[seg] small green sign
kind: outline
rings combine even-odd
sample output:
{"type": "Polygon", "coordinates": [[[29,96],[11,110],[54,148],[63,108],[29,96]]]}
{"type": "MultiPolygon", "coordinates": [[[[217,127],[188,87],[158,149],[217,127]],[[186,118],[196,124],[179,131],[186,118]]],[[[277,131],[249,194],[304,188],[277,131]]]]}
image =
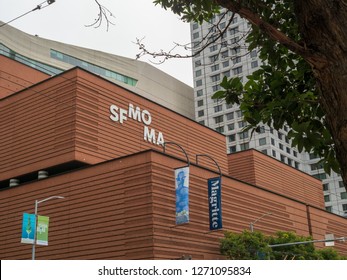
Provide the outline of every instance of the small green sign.
{"type": "Polygon", "coordinates": [[[48,245],[48,233],[49,217],[43,216],[38,216],[37,234],[36,243],[38,245],[48,245]]]}

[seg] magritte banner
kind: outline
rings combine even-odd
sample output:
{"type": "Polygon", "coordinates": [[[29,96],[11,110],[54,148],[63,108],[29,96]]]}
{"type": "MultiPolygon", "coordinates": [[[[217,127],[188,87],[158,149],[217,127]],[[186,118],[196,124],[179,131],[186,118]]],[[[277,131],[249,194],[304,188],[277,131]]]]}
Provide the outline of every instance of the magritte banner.
{"type": "Polygon", "coordinates": [[[222,219],[221,198],[221,177],[215,177],[217,178],[212,178],[208,179],[208,190],[209,210],[210,230],[214,230],[221,229],[222,227],[222,219]]]}
{"type": "Polygon", "coordinates": [[[175,170],[175,179],[176,199],[176,225],[181,224],[188,223],[189,221],[189,166],[185,167],[179,168],[175,170]]]}

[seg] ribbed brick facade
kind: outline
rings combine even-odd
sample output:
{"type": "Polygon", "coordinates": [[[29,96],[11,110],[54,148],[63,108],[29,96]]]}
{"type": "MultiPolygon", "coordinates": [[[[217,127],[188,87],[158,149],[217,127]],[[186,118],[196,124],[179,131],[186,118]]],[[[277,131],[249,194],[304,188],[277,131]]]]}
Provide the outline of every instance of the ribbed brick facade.
{"type": "MultiPolygon", "coordinates": [[[[39,205],[39,214],[50,217],[49,246],[36,246],[36,259],[178,259],[185,255],[190,255],[195,259],[219,259],[224,257],[219,253],[219,242],[224,230],[240,232],[265,213],[272,212],[254,224],[254,228],[268,234],[281,230],[294,231],[301,235],[312,235],[314,239],[324,239],[325,235],[333,233],[336,237],[347,236],[347,220],[324,210],[322,187],[320,181],[253,150],[227,156],[225,152],[225,140],[224,136],[144,98],[85,71],[77,68],[39,83],[1,99],[0,192],[0,259],[31,259],[31,245],[20,244],[22,216],[24,212],[33,214],[35,201],[58,195],[66,198],[48,201],[39,205]],[[186,151],[191,163],[189,192],[190,220],[189,224],[175,225],[175,188],[174,169],[187,164],[185,154],[175,144],[168,144],[164,154],[160,133],[165,141],[177,143],[186,151]],[[222,173],[222,204],[223,230],[210,231],[209,226],[207,179],[219,175],[218,169],[210,158],[201,156],[197,166],[196,155],[210,155],[220,166],[222,173]],[[48,170],[56,172],[47,178],[39,180],[30,176],[40,170],[48,170]],[[155,130],[156,143],[151,143],[145,136],[145,127],[155,130]],[[20,185],[13,187],[8,187],[10,178],[21,178],[20,185]],[[131,104],[134,110],[129,113],[131,104]]],[[[346,255],[347,244],[337,242],[335,248],[346,255]]]]}

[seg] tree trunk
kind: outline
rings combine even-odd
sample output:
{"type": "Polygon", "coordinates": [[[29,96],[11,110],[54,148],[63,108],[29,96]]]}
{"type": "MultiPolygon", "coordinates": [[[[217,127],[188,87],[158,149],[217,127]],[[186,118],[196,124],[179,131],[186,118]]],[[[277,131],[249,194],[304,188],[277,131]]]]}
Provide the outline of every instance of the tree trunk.
{"type": "Polygon", "coordinates": [[[242,5],[242,1],[218,0],[214,0],[217,4],[239,14],[254,24],[259,26],[261,30],[265,33],[272,39],[287,47],[292,51],[300,55],[312,66],[314,74],[317,80],[317,87],[320,93],[320,102],[325,113],[327,127],[331,133],[335,146],[336,156],[341,168],[341,175],[347,191],[347,0],[293,0],[294,6],[294,10],[302,37],[302,43],[295,42],[280,31],[261,19],[257,14],[253,12],[248,8],[242,5]]]}
{"type": "Polygon", "coordinates": [[[317,85],[321,95],[320,102],[325,113],[327,126],[331,134],[334,141],[337,159],[340,164],[342,177],[347,191],[347,2],[344,0],[294,0],[295,10],[298,21],[300,30],[307,48],[313,50],[315,53],[325,57],[327,62],[324,66],[315,64],[309,61],[313,68],[315,76],[317,80],[317,85]]]}

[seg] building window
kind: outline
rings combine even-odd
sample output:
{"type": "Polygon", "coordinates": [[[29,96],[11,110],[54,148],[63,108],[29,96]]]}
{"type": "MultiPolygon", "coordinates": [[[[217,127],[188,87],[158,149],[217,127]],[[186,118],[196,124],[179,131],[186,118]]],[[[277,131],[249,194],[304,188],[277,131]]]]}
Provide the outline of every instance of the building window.
{"type": "Polygon", "coordinates": [[[241,52],[241,48],[240,47],[236,47],[232,49],[231,50],[231,54],[234,55],[239,54],[241,52]]]}
{"type": "Polygon", "coordinates": [[[312,153],[310,153],[309,156],[310,160],[318,158],[318,156],[312,153]]]}
{"type": "Polygon", "coordinates": [[[291,151],[289,147],[286,147],[286,150],[288,154],[291,154],[291,151]]]}
{"type": "Polygon", "coordinates": [[[201,88],[199,91],[198,89],[196,93],[197,97],[199,97],[203,95],[203,91],[201,88]]]}
{"type": "Polygon", "coordinates": [[[193,39],[195,39],[199,38],[199,32],[195,32],[194,34],[193,32],[193,39]]]}
{"type": "Polygon", "coordinates": [[[219,70],[219,64],[216,64],[211,66],[211,71],[213,72],[219,70]]]}
{"type": "Polygon", "coordinates": [[[231,113],[227,113],[226,116],[227,120],[231,120],[234,119],[234,112],[229,112],[231,113]]]}
{"type": "Polygon", "coordinates": [[[293,166],[297,169],[301,168],[300,167],[300,164],[299,163],[295,161],[294,164],[296,166],[293,166]]]}
{"type": "Polygon", "coordinates": [[[284,155],[280,154],[280,158],[281,162],[285,163],[285,159],[286,157],[284,155]]]}
{"type": "Polygon", "coordinates": [[[236,152],[236,145],[232,146],[229,147],[229,152],[232,153],[236,152]]]}
{"type": "Polygon", "coordinates": [[[216,51],[217,49],[217,45],[214,45],[210,47],[210,52],[216,51]]]}
{"type": "Polygon", "coordinates": [[[239,137],[240,140],[248,138],[249,134],[248,136],[248,131],[246,131],[238,133],[239,137]]]}
{"type": "Polygon", "coordinates": [[[224,72],[223,71],[222,76],[229,77],[230,77],[230,70],[224,72]]]}
{"type": "Polygon", "coordinates": [[[328,191],[329,189],[329,183],[324,183],[323,186],[323,191],[328,191]]]}
{"type": "Polygon", "coordinates": [[[238,25],[237,27],[231,28],[229,31],[230,35],[234,35],[238,33],[239,32],[238,25]]]}
{"type": "Polygon", "coordinates": [[[347,211],[347,204],[342,204],[343,211],[347,211]]]}
{"type": "Polygon", "coordinates": [[[287,158],[287,163],[289,166],[293,166],[292,165],[293,160],[289,158],[287,158]]]}
{"type": "Polygon", "coordinates": [[[259,144],[260,146],[265,145],[266,145],[266,138],[264,137],[265,138],[260,138],[259,140],[259,144]]]}
{"type": "Polygon", "coordinates": [[[339,181],[339,186],[340,188],[344,188],[344,184],[343,181],[339,181]]]}
{"type": "Polygon", "coordinates": [[[214,107],[214,111],[215,113],[218,112],[222,111],[223,108],[222,105],[218,105],[214,107]]]}
{"type": "Polygon", "coordinates": [[[212,88],[213,92],[215,92],[219,90],[220,90],[220,85],[219,84],[217,85],[213,85],[212,88]]]}
{"type": "Polygon", "coordinates": [[[211,80],[212,82],[216,82],[220,80],[220,74],[216,74],[216,75],[211,76],[211,80]]]}
{"type": "Polygon", "coordinates": [[[221,54],[221,57],[224,58],[228,58],[229,54],[227,49],[225,52],[224,50],[221,54]]]}
{"type": "Polygon", "coordinates": [[[233,74],[236,75],[243,73],[242,72],[242,66],[237,67],[232,69],[233,70],[233,74]]]}
{"type": "Polygon", "coordinates": [[[341,192],[340,195],[341,195],[341,199],[347,199],[347,192],[341,192]]]}
{"type": "Polygon", "coordinates": [[[296,158],[297,156],[297,152],[295,151],[293,151],[293,154],[296,158]]]}
{"type": "Polygon", "coordinates": [[[275,141],[272,137],[271,140],[271,145],[275,146],[275,141]]]}
{"type": "Polygon", "coordinates": [[[256,60],[257,61],[252,61],[251,64],[251,68],[255,68],[258,67],[258,61],[256,60]]]}
{"type": "Polygon", "coordinates": [[[286,135],[285,137],[285,141],[288,145],[289,143],[289,139],[286,135]]]}
{"type": "Polygon", "coordinates": [[[239,37],[235,37],[231,39],[230,42],[231,44],[235,44],[238,43],[239,39],[239,37]]]}
{"type": "Polygon", "coordinates": [[[279,147],[282,151],[283,149],[283,144],[279,143],[279,147]]]}
{"type": "Polygon", "coordinates": [[[224,68],[229,66],[229,61],[227,61],[229,60],[225,61],[222,63],[223,67],[224,68]]]}
{"type": "Polygon", "coordinates": [[[240,150],[243,151],[249,149],[249,143],[242,143],[244,144],[240,144],[240,150]]]}
{"type": "Polygon", "coordinates": [[[318,170],[323,168],[323,163],[317,162],[319,163],[310,164],[311,171],[313,171],[318,170]]]}
{"type": "Polygon", "coordinates": [[[274,150],[272,150],[272,155],[275,159],[276,157],[276,151],[274,150]]]}
{"type": "Polygon", "coordinates": [[[283,134],[279,132],[278,133],[278,137],[281,141],[283,138],[283,134]]]}
{"type": "Polygon", "coordinates": [[[265,154],[266,156],[267,154],[267,150],[265,149],[260,151],[262,152],[261,153],[265,154]]]}
{"type": "Polygon", "coordinates": [[[326,174],[324,173],[320,173],[322,174],[318,174],[312,175],[312,176],[320,180],[322,180],[326,179],[326,174]]]}
{"type": "Polygon", "coordinates": [[[195,30],[199,27],[198,23],[194,23],[193,26],[193,30],[195,30]]]}
{"type": "Polygon", "coordinates": [[[326,202],[330,202],[330,195],[324,195],[324,201],[326,202]]]}
{"type": "Polygon", "coordinates": [[[246,122],[244,121],[240,121],[239,120],[238,125],[239,128],[243,128],[246,124],[246,122]]]}
{"type": "Polygon", "coordinates": [[[331,212],[332,212],[332,206],[329,206],[325,207],[326,211],[331,212]]]}
{"type": "MultiPolygon", "coordinates": [[[[193,48],[197,48],[200,47],[200,43],[202,42],[193,42],[193,48]]],[[[200,54],[199,52],[196,56],[196,57],[200,56],[200,54]]]]}
{"type": "Polygon", "coordinates": [[[198,122],[200,123],[198,124],[205,125],[205,121],[203,120],[202,120],[198,122]]]}
{"type": "Polygon", "coordinates": [[[223,115],[215,117],[214,118],[216,124],[219,123],[223,122],[223,115]]]}
{"type": "Polygon", "coordinates": [[[237,112],[236,110],[236,114],[237,118],[241,118],[243,115],[242,111],[238,110],[237,112]]]}
{"type": "Polygon", "coordinates": [[[197,77],[201,76],[202,72],[201,68],[200,70],[195,71],[195,76],[197,77]]]}
{"type": "Polygon", "coordinates": [[[195,62],[195,67],[197,67],[201,66],[201,62],[202,61],[198,60],[196,61],[195,62]]]}
{"type": "Polygon", "coordinates": [[[197,80],[196,83],[197,88],[198,86],[202,86],[202,80],[197,80]]]}
{"type": "Polygon", "coordinates": [[[228,129],[229,131],[234,130],[235,126],[234,123],[230,123],[232,124],[228,124],[228,129]]]}
{"type": "Polygon", "coordinates": [[[233,142],[236,141],[236,135],[234,134],[232,134],[228,136],[229,142],[233,142]]]}
{"type": "Polygon", "coordinates": [[[220,133],[224,133],[224,126],[219,127],[215,128],[216,131],[220,133]]]}
{"type": "Polygon", "coordinates": [[[265,133],[265,127],[264,126],[260,126],[259,129],[258,133],[261,134],[265,133]]]}
{"type": "Polygon", "coordinates": [[[200,117],[204,116],[204,110],[200,110],[199,112],[198,110],[198,117],[200,117]]]}
{"type": "Polygon", "coordinates": [[[202,100],[198,100],[197,103],[197,107],[199,107],[203,106],[204,103],[203,98],[202,100]]]}
{"type": "Polygon", "coordinates": [[[241,57],[238,56],[232,59],[234,65],[235,64],[242,62],[241,61],[241,57]]]}
{"type": "Polygon", "coordinates": [[[218,59],[218,54],[214,55],[209,57],[211,63],[215,63],[218,59]]]}
{"type": "Polygon", "coordinates": [[[250,53],[250,57],[253,58],[257,57],[257,51],[256,50],[252,50],[250,53]]]}
{"type": "Polygon", "coordinates": [[[128,76],[121,74],[99,66],[77,58],[57,51],[55,50],[50,50],[50,56],[54,59],[56,59],[67,63],[71,65],[77,66],[90,71],[92,72],[108,78],[111,78],[129,85],[136,86],[137,80],[128,76]]]}

